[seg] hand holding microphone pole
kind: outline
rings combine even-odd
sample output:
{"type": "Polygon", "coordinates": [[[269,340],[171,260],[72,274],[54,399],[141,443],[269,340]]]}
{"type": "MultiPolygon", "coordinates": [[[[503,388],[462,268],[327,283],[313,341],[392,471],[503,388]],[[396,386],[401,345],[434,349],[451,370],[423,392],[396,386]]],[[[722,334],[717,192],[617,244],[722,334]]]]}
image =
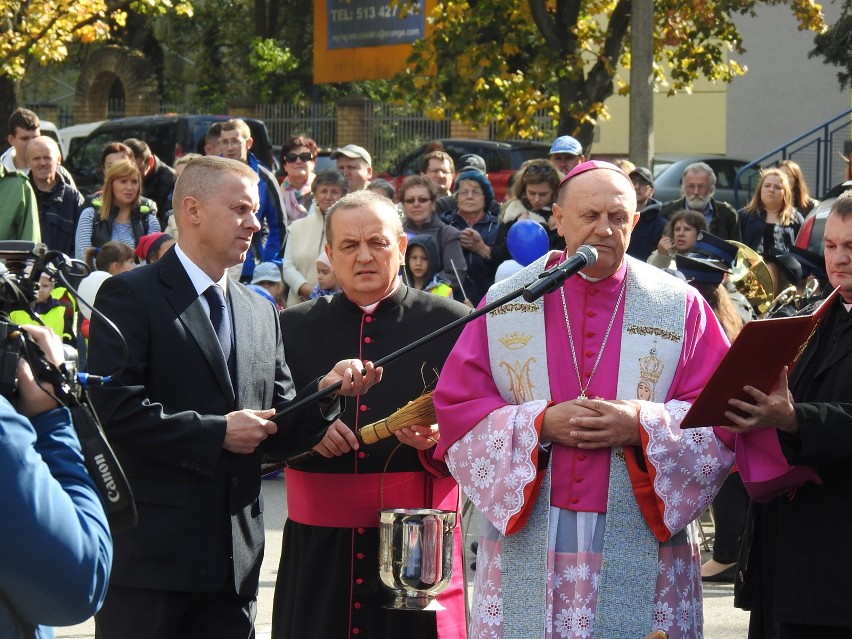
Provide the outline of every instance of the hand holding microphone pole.
{"type": "Polygon", "coordinates": [[[544,295],[558,289],[567,278],[583,269],[594,264],[598,256],[597,250],[593,247],[588,245],[582,245],[577,250],[576,254],[568,258],[564,261],[542,273],[537,280],[524,288],[522,295],[525,301],[532,302],[544,295]]]}

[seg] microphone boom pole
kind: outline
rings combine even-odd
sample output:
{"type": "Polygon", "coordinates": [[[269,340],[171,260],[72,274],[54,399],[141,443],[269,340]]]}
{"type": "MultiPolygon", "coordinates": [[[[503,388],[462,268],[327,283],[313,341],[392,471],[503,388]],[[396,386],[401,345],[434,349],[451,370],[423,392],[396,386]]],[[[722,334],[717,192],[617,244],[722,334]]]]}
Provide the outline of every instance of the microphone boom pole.
{"type": "MultiPolygon", "coordinates": [[[[554,267],[540,274],[538,279],[507,294],[442,327],[375,361],[374,366],[379,367],[390,363],[427,343],[492,311],[522,296],[528,302],[533,302],[545,294],[557,289],[567,278],[587,266],[593,265],[597,258],[597,251],[592,247],[583,244],[575,255],[554,267]]],[[[343,385],[341,380],[334,384],[305,397],[283,409],[270,419],[277,424],[286,416],[310,404],[335,393],[343,385]]],[[[290,458],[284,462],[288,466],[300,463],[319,454],[312,450],[290,458]]]]}

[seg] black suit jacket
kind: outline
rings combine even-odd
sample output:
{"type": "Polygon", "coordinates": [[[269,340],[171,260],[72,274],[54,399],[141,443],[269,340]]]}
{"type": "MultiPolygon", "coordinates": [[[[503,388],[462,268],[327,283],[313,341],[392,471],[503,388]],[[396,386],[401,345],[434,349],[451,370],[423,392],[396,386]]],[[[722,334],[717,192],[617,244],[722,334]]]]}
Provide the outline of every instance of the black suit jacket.
{"type": "Polygon", "coordinates": [[[781,447],[790,464],[815,466],[823,482],[822,486],[807,482],[791,496],[783,496],[767,504],[758,505],[755,544],[748,565],[749,580],[755,574],[756,599],[752,604],[751,637],[773,637],[773,620],[805,625],[852,626],[852,584],[849,579],[852,569],[852,556],[848,551],[848,534],[852,526],[852,319],[838,301],[824,320],[794,369],[789,380],[799,427],[797,434],[778,433],[781,447]]]}
{"type": "MultiPolygon", "coordinates": [[[[290,374],[284,359],[280,326],[272,304],[232,280],[227,287],[236,339],[236,379],[232,385],[217,337],[190,279],[173,249],[159,262],[107,280],[98,293],[96,307],[118,326],[129,348],[126,367],[119,372],[123,350],[118,335],[93,316],[89,349],[89,372],[102,375],[118,373],[113,381],[91,391],[91,400],[130,481],[138,510],[139,523],[135,528],[116,534],[112,583],[130,587],[187,591],[212,591],[223,587],[232,570],[237,592],[248,597],[256,594],[264,540],[259,472],[261,450],[246,456],[224,451],[225,414],[241,408],[267,408],[281,404],[294,395],[290,374]]],[[[316,407],[300,427],[321,427],[325,423],[316,407]]],[[[278,430],[286,436],[287,427],[278,430]]]]}

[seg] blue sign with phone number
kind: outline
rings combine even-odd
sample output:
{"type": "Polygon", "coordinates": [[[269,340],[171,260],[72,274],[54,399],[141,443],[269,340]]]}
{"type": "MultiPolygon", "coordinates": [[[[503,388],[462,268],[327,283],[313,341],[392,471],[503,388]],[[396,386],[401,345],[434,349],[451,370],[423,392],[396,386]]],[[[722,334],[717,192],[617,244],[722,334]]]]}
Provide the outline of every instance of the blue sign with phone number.
{"type": "Polygon", "coordinates": [[[327,0],[328,15],[327,22],[327,50],[412,43],[424,36],[425,15],[424,0],[419,0],[419,11],[409,5],[404,18],[400,7],[381,0],[327,0]]]}

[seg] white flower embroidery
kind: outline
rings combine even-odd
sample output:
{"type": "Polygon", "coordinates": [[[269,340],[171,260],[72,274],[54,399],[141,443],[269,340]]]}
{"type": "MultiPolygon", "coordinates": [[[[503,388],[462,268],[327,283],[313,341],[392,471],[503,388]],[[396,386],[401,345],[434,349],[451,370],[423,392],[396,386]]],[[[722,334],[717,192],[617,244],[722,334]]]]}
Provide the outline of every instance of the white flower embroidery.
{"type": "Polygon", "coordinates": [[[573,628],[576,635],[583,638],[590,636],[593,630],[595,616],[591,609],[585,606],[574,611],[572,622],[573,628]]]}
{"type": "Polygon", "coordinates": [[[708,454],[701,456],[696,462],[694,467],[696,480],[701,484],[706,486],[713,483],[719,471],[720,467],[718,459],[708,454]]]}
{"type": "Polygon", "coordinates": [[[486,445],[486,449],[491,457],[495,459],[503,459],[507,454],[509,450],[509,436],[505,431],[499,430],[489,434],[486,445]]]}
{"type": "Polygon", "coordinates": [[[563,608],[554,621],[554,628],[560,637],[567,638],[573,631],[573,609],[569,610],[563,608]]]}
{"type": "Polygon", "coordinates": [[[490,626],[500,626],[502,623],[502,598],[496,595],[487,595],[481,600],[479,608],[479,613],[482,619],[490,626]]]}
{"type": "Polygon", "coordinates": [[[655,629],[660,629],[666,631],[671,627],[674,619],[674,612],[668,604],[662,601],[657,601],[654,608],[653,619],[655,629]]]}
{"type": "Polygon", "coordinates": [[[707,428],[697,428],[695,429],[691,429],[687,437],[687,444],[691,451],[695,453],[699,453],[709,448],[713,437],[712,431],[707,428]]]}
{"type": "Polygon", "coordinates": [[[588,580],[590,577],[590,569],[589,565],[585,563],[580,563],[577,568],[577,578],[583,580],[588,580]]]}
{"type": "Polygon", "coordinates": [[[478,457],[473,463],[471,470],[471,478],[474,484],[479,488],[485,488],[489,487],[494,479],[495,473],[495,467],[489,460],[483,457],[478,457]]]}
{"type": "Polygon", "coordinates": [[[677,614],[677,625],[685,634],[692,627],[694,615],[692,602],[682,599],[678,605],[677,614]]]}

